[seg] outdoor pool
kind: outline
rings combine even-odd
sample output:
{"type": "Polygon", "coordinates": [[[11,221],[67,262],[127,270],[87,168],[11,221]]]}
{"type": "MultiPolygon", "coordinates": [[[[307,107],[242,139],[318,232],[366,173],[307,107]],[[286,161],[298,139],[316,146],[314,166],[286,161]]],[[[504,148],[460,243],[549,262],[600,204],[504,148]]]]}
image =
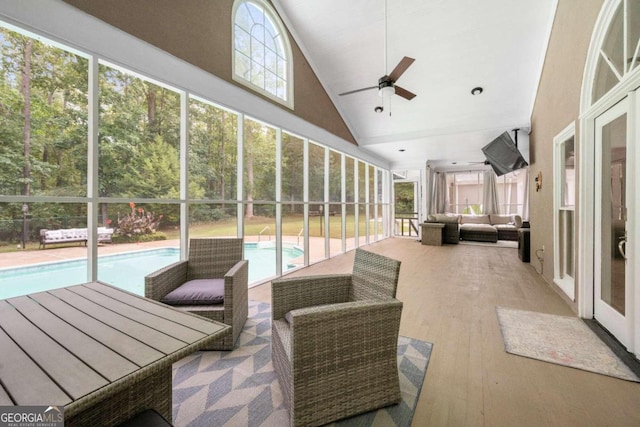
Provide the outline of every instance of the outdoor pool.
{"type": "MultiPolygon", "coordinates": [[[[0,269],[0,299],[42,291],[86,282],[86,259],[36,264],[21,267],[0,269]]],[[[102,256],[98,257],[98,280],[121,288],[140,295],[144,295],[144,277],[150,273],[179,260],[179,248],[162,248],[102,256]]],[[[276,275],[276,247],[271,244],[261,245],[254,243],[245,243],[245,259],[249,260],[249,282],[250,284],[276,275]]],[[[283,265],[282,270],[286,271],[297,266],[292,262],[303,255],[303,251],[296,247],[283,247],[283,265]]]]}

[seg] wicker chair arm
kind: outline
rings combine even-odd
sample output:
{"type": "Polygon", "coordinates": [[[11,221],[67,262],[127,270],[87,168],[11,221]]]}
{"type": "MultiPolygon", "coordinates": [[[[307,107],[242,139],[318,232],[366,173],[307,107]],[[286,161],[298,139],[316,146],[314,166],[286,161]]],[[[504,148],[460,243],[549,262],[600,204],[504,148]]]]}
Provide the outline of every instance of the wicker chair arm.
{"type": "Polygon", "coordinates": [[[232,318],[231,322],[226,322],[233,325],[233,331],[234,335],[239,335],[246,320],[248,315],[248,260],[241,260],[234,265],[224,276],[225,288],[224,310],[225,321],[232,318]]]}
{"type": "Polygon", "coordinates": [[[159,301],[170,292],[187,281],[187,261],[179,261],[154,272],[145,277],[145,297],[159,301]]]}
{"type": "Polygon", "coordinates": [[[332,330],[344,328],[348,329],[360,327],[360,325],[354,324],[348,325],[352,321],[362,315],[366,316],[367,321],[362,323],[373,331],[379,330],[381,324],[390,324],[392,330],[393,323],[396,323],[396,334],[397,332],[403,305],[401,301],[394,299],[389,299],[384,301],[366,300],[320,305],[291,310],[291,325],[294,335],[298,333],[303,334],[306,329],[316,334],[323,329],[332,330]]]}
{"type": "Polygon", "coordinates": [[[248,260],[240,260],[242,261],[238,261],[224,276],[226,280],[227,277],[232,278],[241,277],[242,273],[243,275],[243,269],[247,276],[247,282],[248,280],[248,260]]]}
{"type": "Polygon", "coordinates": [[[284,318],[285,314],[289,311],[306,307],[327,304],[342,303],[348,301],[351,278],[351,274],[342,274],[338,275],[328,275],[312,276],[278,279],[272,281],[272,319],[279,319],[284,318]]]}

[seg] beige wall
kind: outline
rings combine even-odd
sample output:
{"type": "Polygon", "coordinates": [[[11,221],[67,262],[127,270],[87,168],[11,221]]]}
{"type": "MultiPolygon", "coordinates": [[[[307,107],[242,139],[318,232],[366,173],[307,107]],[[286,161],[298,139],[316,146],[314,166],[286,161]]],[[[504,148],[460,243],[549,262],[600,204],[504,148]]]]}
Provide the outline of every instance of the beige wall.
{"type": "MultiPolygon", "coordinates": [[[[233,0],[100,0],[63,0],[67,3],[165,51],[223,79],[237,86],[246,88],[232,79],[231,20],[233,0]]],[[[294,114],[307,121],[322,128],[347,141],[356,144],[355,140],[291,35],[290,38],[294,62],[294,114]]],[[[255,94],[284,109],[289,109],[257,93],[255,94]]]]}
{"type": "MultiPolygon", "coordinates": [[[[582,79],[586,57],[594,25],[604,0],[559,0],[540,83],[533,111],[530,144],[531,171],[530,177],[531,263],[544,277],[549,283],[553,283],[554,268],[553,233],[553,186],[557,177],[553,177],[553,138],[571,123],[575,121],[577,150],[581,150],[578,125],[582,79]],[[534,177],[542,171],[543,185],[540,191],[536,193],[534,177]],[[544,269],[534,254],[544,246],[544,269]]],[[[581,214],[576,211],[576,219],[581,214]]]]}

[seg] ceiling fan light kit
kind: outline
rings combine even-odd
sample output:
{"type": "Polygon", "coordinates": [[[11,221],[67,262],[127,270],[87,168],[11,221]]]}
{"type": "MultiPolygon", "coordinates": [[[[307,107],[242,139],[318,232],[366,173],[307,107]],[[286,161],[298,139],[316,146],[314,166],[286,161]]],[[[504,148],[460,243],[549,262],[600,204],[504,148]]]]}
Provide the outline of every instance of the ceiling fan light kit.
{"type": "Polygon", "coordinates": [[[396,93],[395,88],[391,85],[386,85],[379,88],[379,94],[382,98],[389,97],[390,97],[396,93]]]}

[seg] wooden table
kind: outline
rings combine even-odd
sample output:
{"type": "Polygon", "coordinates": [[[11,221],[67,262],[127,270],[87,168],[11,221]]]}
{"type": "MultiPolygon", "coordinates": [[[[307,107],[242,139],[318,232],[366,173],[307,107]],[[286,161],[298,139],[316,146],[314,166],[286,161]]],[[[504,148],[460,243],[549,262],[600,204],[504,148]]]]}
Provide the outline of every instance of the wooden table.
{"type": "Polygon", "coordinates": [[[174,309],[168,306],[99,282],[94,282],[4,300],[0,300],[0,405],[56,405],[65,407],[65,426],[82,425],[112,425],[120,423],[144,409],[153,408],[170,421],[172,417],[172,363],[205,346],[221,335],[230,332],[229,326],[174,309]]]}

